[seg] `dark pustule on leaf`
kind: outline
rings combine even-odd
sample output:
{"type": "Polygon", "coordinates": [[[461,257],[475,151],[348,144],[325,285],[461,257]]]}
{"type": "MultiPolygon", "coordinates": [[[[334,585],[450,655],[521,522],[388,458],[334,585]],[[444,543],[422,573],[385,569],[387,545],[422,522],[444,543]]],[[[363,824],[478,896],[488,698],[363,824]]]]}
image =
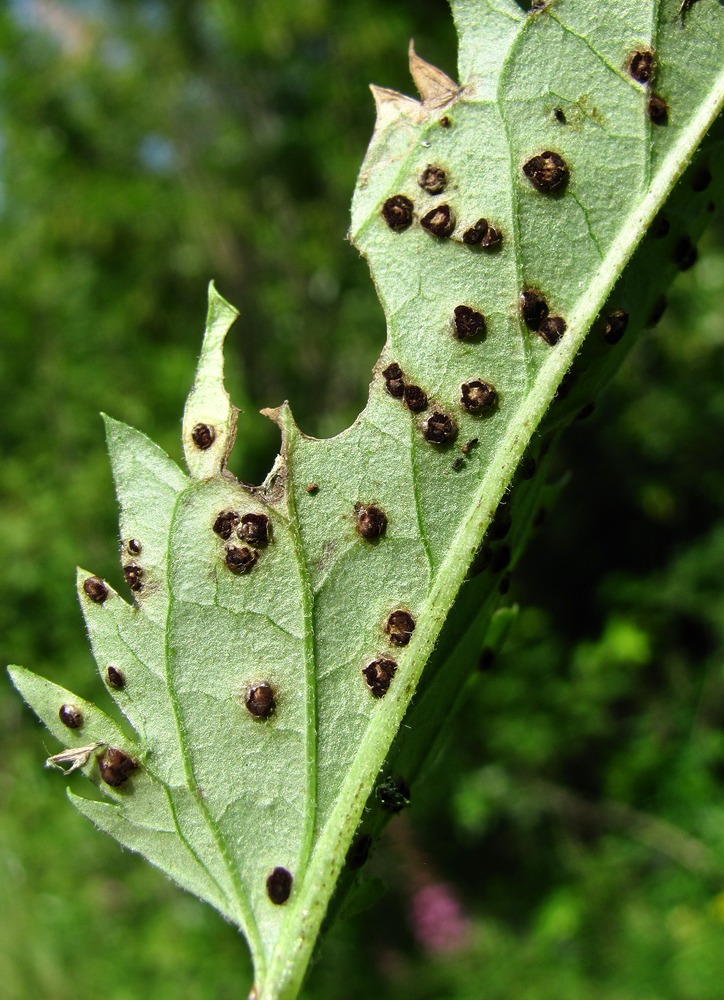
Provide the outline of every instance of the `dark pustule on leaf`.
{"type": "Polygon", "coordinates": [[[84,592],[89,599],[95,603],[103,604],[109,596],[109,591],[105,582],[96,576],[87,577],[83,584],[83,588],[84,592]]]}
{"type": "Polygon", "coordinates": [[[263,514],[247,513],[241,517],[239,526],[237,532],[238,537],[249,544],[258,547],[262,547],[267,545],[270,539],[270,522],[268,516],[263,514]]]}
{"type": "Polygon", "coordinates": [[[559,341],[565,332],[567,327],[564,319],[559,316],[550,316],[543,320],[536,331],[543,340],[550,346],[555,346],[559,341]]]}
{"type": "Polygon", "coordinates": [[[418,413],[423,411],[427,408],[428,402],[428,398],[426,393],[421,387],[414,385],[408,385],[404,387],[403,394],[404,402],[411,412],[418,413]]]}
{"type": "Polygon", "coordinates": [[[464,455],[467,455],[478,443],[478,438],[473,438],[468,440],[465,444],[461,446],[461,450],[464,455]]]}
{"type": "Polygon", "coordinates": [[[349,870],[356,870],[362,867],[368,859],[370,850],[373,842],[372,837],[368,834],[361,834],[353,840],[347,853],[346,858],[346,864],[349,870]]]}
{"type": "Polygon", "coordinates": [[[497,406],[498,398],[496,389],[490,384],[482,380],[477,379],[462,385],[460,404],[469,413],[475,415],[491,411],[497,406]]]}
{"type": "Polygon", "coordinates": [[[130,539],[127,543],[127,550],[130,555],[137,555],[141,554],[142,550],[142,545],[140,541],[136,539],[130,539]]]}
{"type": "Polygon", "coordinates": [[[393,813],[398,813],[410,804],[410,789],[408,783],[404,778],[393,779],[389,778],[379,784],[376,790],[376,796],[383,810],[393,813]]]}
{"type": "Polygon", "coordinates": [[[239,522],[239,516],[233,511],[230,510],[219,513],[213,525],[213,531],[223,539],[228,540],[231,536],[235,528],[239,522]]]}
{"type": "Polygon", "coordinates": [[[444,128],[450,128],[452,123],[450,118],[448,116],[444,116],[439,120],[439,125],[444,128]]]}
{"type": "Polygon", "coordinates": [[[463,233],[462,239],[465,244],[471,246],[480,246],[485,249],[492,249],[496,248],[501,244],[502,236],[499,230],[488,223],[487,219],[481,218],[463,233]]]}
{"type": "Polygon", "coordinates": [[[233,573],[241,575],[250,572],[257,560],[258,554],[252,550],[246,547],[239,547],[231,546],[226,549],[225,564],[233,573]]]}
{"type": "Polygon", "coordinates": [[[386,384],[385,387],[387,392],[395,398],[402,398],[405,389],[404,380],[404,374],[398,363],[392,363],[383,370],[382,374],[386,384]]]}
{"type": "Polygon", "coordinates": [[[628,64],[628,72],[633,79],[642,84],[646,84],[652,79],[654,70],[654,52],[649,49],[643,48],[633,51],[629,57],[628,64]]]}
{"type": "Polygon", "coordinates": [[[125,686],[125,676],[118,668],[113,665],[108,665],[106,672],[106,681],[109,687],[115,690],[122,690],[125,686]]]}
{"type": "Polygon", "coordinates": [[[101,779],[107,784],[116,788],[125,782],[133,771],[138,768],[137,762],[131,757],[118,748],[108,747],[104,753],[98,760],[101,779]]]}
{"type": "Polygon", "coordinates": [[[131,563],[123,566],[124,577],[127,584],[133,592],[138,592],[143,589],[143,584],[142,580],[144,573],[143,568],[136,564],[131,563]]]}
{"type": "Polygon", "coordinates": [[[390,614],[385,625],[385,630],[391,644],[399,647],[406,646],[409,642],[416,625],[415,620],[409,612],[400,608],[390,614]]]}
{"type": "Polygon", "coordinates": [[[396,195],[387,199],[384,203],[382,209],[382,215],[389,228],[396,232],[400,232],[408,228],[411,224],[413,220],[413,204],[411,200],[403,195],[396,195]]]}
{"type": "Polygon", "coordinates": [[[606,317],[603,335],[604,340],[610,345],[615,345],[621,340],[628,326],[629,316],[627,312],[623,310],[616,310],[606,317]]]}
{"type": "Polygon", "coordinates": [[[428,442],[435,444],[446,444],[451,442],[455,437],[457,433],[457,427],[454,420],[449,416],[436,410],[423,424],[423,435],[428,442]]]}
{"type": "Polygon", "coordinates": [[[427,213],[420,221],[420,225],[434,236],[441,238],[446,238],[450,237],[455,227],[455,218],[449,205],[442,205],[427,213]]]}
{"type": "Polygon", "coordinates": [[[651,121],[654,125],[661,126],[668,124],[668,106],[666,100],[659,95],[654,94],[649,98],[648,105],[648,114],[651,121]]]}
{"type": "Polygon", "coordinates": [[[84,719],[83,713],[75,705],[69,704],[63,704],[58,712],[60,721],[69,729],[76,729],[82,726],[84,719]]]}
{"type": "Polygon", "coordinates": [[[366,505],[358,504],[355,508],[356,530],[361,537],[367,540],[374,540],[380,537],[385,531],[387,524],[387,518],[383,510],[379,507],[375,505],[366,505]]]}
{"type": "Polygon", "coordinates": [[[373,661],[363,668],[362,672],[367,686],[372,694],[376,698],[381,698],[387,693],[392,679],[397,669],[397,663],[393,660],[385,658],[381,658],[373,661]]]}
{"type": "Polygon", "coordinates": [[[557,122],[563,125],[567,124],[567,119],[564,111],[561,107],[556,107],[553,111],[553,115],[557,122]]]}
{"type": "Polygon", "coordinates": [[[696,262],[698,258],[698,251],[688,234],[683,234],[677,241],[673,249],[672,258],[673,263],[682,271],[690,269],[696,262]]]}
{"type": "Polygon", "coordinates": [[[520,304],[521,314],[527,327],[533,331],[537,330],[543,320],[548,316],[549,308],[547,303],[543,295],[535,289],[526,289],[521,292],[520,297],[520,304]]]}
{"type": "Polygon", "coordinates": [[[523,172],[534,187],[539,191],[545,193],[553,193],[561,189],[566,183],[569,177],[569,169],[564,159],[556,152],[547,150],[530,158],[523,166],[523,172]]]}
{"type": "Polygon", "coordinates": [[[245,694],[244,703],[250,714],[256,718],[264,719],[269,717],[274,712],[276,705],[274,689],[267,681],[252,685],[248,688],[245,694]]]}
{"type": "Polygon", "coordinates": [[[283,867],[279,866],[274,868],[267,878],[266,883],[266,888],[268,897],[273,904],[280,905],[286,903],[290,896],[293,882],[293,877],[291,873],[283,867]]]}
{"type": "Polygon", "coordinates": [[[206,450],[211,447],[216,437],[216,433],[214,427],[200,423],[194,426],[191,435],[193,442],[199,450],[206,450]]]}
{"type": "Polygon", "coordinates": [[[418,179],[418,185],[430,194],[438,194],[443,191],[447,183],[447,176],[445,170],[438,166],[428,165],[422,172],[418,179]]]}
{"type": "Polygon", "coordinates": [[[486,324],[484,316],[479,312],[466,305],[460,305],[455,307],[453,314],[453,333],[457,340],[471,340],[483,337],[486,331],[486,324]]]}

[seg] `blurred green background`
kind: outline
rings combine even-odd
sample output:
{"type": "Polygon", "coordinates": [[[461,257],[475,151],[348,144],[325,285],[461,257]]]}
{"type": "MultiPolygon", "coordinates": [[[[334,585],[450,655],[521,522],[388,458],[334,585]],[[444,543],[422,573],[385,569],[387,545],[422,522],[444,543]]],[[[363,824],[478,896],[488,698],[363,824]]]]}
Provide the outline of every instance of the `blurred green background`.
{"type": "MultiPolygon", "coordinates": [[[[420,54],[455,75],[455,36],[445,0],[278,0],[262,3],[203,0],[17,1],[0,11],[0,389],[2,404],[0,662],[19,662],[90,697],[100,692],[75,597],[76,563],[121,586],[114,503],[99,410],[142,428],[180,462],[179,420],[198,352],[210,277],[242,313],[229,346],[229,377],[235,400],[245,411],[231,467],[246,480],[261,481],[275,454],[277,430],[255,412],[288,397],[304,430],[326,436],[349,424],[364,403],[371,366],[384,341],[384,323],[365,265],[345,239],[353,184],[374,122],[369,81],[410,92],[404,49],[413,35],[420,54]]],[[[572,479],[514,575],[513,594],[523,610],[504,652],[480,678],[452,739],[405,815],[393,820],[367,869],[387,886],[382,899],[334,928],[304,997],[529,1000],[720,1000],[724,993],[724,589],[724,227],[717,213],[696,266],[670,290],[666,319],[639,343],[591,419],[566,432],[556,462],[572,479]],[[424,899],[443,922],[459,931],[439,941],[425,922],[424,899]]],[[[52,742],[0,678],[0,994],[8,1000],[244,999],[251,977],[244,943],[218,916],[88,825],[64,800],[65,780],[41,766],[52,742]]]]}

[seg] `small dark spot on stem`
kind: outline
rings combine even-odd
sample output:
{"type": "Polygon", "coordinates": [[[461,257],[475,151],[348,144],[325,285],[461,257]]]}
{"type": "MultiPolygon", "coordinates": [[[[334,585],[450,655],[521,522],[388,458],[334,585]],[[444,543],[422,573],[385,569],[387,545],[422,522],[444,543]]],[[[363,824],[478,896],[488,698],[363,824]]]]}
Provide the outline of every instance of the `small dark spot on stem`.
{"type": "Polygon", "coordinates": [[[142,590],[144,585],[142,579],[144,575],[144,571],[142,567],[133,563],[123,566],[124,577],[127,584],[133,592],[138,592],[142,590]]]}
{"type": "Polygon", "coordinates": [[[225,561],[226,566],[234,573],[240,575],[250,572],[258,558],[258,554],[254,551],[246,547],[230,546],[226,548],[225,561]]]}
{"type": "Polygon", "coordinates": [[[558,153],[546,150],[530,158],[523,166],[523,172],[533,186],[539,191],[545,193],[553,193],[563,188],[569,179],[569,169],[564,159],[558,153]]]}
{"type": "Polygon", "coordinates": [[[376,796],[383,810],[393,813],[398,813],[410,804],[410,789],[407,781],[403,778],[392,779],[388,778],[379,784],[376,790],[376,796]]]}
{"type": "Polygon", "coordinates": [[[649,97],[648,106],[648,114],[652,124],[659,126],[664,126],[668,124],[668,106],[665,99],[659,95],[653,94],[649,97]]]}
{"type": "Polygon", "coordinates": [[[208,450],[214,442],[216,435],[215,429],[211,426],[199,422],[192,430],[191,435],[194,444],[201,450],[208,450]]]}
{"type": "Polygon", "coordinates": [[[242,516],[237,530],[237,534],[240,539],[255,547],[264,547],[270,542],[270,522],[268,516],[264,514],[248,513],[242,516]]]}
{"type": "Polygon", "coordinates": [[[475,415],[492,412],[496,408],[498,401],[498,395],[494,386],[482,380],[476,379],[462,385],[460,402],[462,407],[469,413],[475,415]]]}
{"type": "Polygon", "coordinates": [[[459,305],[454,308],[453,315],[453,335],[459,340],[464,341],[477,339],[485,336],[486,328],[485,318],[481,313],[466,305],[459,305]]]}
{"type": "Polygon", "coordinates": [[[430,194],[438,194],[443,191],[447,183],[447,176],[445,170],[439,166],[429,165],[422,171],[418,179],[418,185],[430,194]]]}
{"type": "Polygon", "coordinates": [[[264,719],[269,717],[274,711],[276,707],[275,695],[273,687],[267,682],[263,682],[249,686],[245,693],[244,703],[250,714],[256,718],[264,719]]]}
{"type": "Polygon", "coordinates": [[[428,442],[435,444],[446,444],[452,441],[456,435],[457,431],[456,425],[453,419],[447,415],[436,410],[428,419],[423,422],[423,435],[428,442]]]}
{"type": "Polygon", "coordinates": [[[107,784],[113,787],[117,787],[124,783],[133,771],[138,768],[137,762],[131,757],[116,747],[108,747],[98,760],[101,779],[107,784]]]}
{"type": "Polygon", "coordinates": [[[605,320],[605,325],[603,333],[603,338],[608,345],[616,345],[622,338],[627,328],[629,320],[629,314],[623,310],[616,310],[608,315],[605,320]]]}
{"type": "Polygon", "coordinates": [[[368,834],[361,834],[353,840],[347,853],[346,858],[347,867],[351,870],[355,870],[359,869],[365,864],[368,859],[370,850],[373,842],[372,837],[368,834]]]}
{"type": "Polygon", "coordinates": [[[387,525],[387,517],[383,510],[377,505],[370,505],[356,504],[354,510],[356,525],[356,529],[359,535],[363,538],[370,541],[377,539],[385,532],[387,525]]]}
{"type": "Polygon", "coordinates": [[[711,172],[705,165],[696,170],[692,178],[691,186],[693,191],[698,193],[707,189],[712,181],[712,176],[711,172]]]}
{"type": "Polygon", "coordinates": [[[82,726],[84,719],[83,713],[79,708],[72,704],[63,704],[59,710],[59,719],[68,729],[76,729],[82,726]]]}
{"type": "Polygon", "coordinates": [[[390,614],[385,625],[385,631],[391,644],[398,647],[406,646],[409,642],[415,629],[416,623],[412,615],[407,610],[399,609],[390,614]]]}
{"type": "Polygon", "coordinates": [[[540,292],[534,289],[524,289],[520,295],[520,308],[522,316],[526,326],[533,331],[537,330],[543,320],[548,316],[549,308],[545,298],[540,292]]]}
{"type": "Polygon", "coordinates": [[[402,231],[408,228],[411,224],[413,220],[413,203],[410,199],[403,195],[396,195],[387,199],[384,203],[382,209],[382,215],[389,228],[396,232],[402,231]]]}
{"type": "Polygon", "coordinates": [[[629,57],[628,62],[628,72],[633,79],[642,84],[646,84],[652,79],[654,71],[654,54],[652,50],[647,48],[642,48],[632,52],[629,57]]]}
{"type": "Polygon", "coordinates": [[[536,332],[550,346],[555,346],[559,341],[565,332],[567,327],[564,319],[559,316],[550,316],[542,321],[536,332]]]}
{"type": "Polygon", "coordinates": [[[677,240],[672,253],[672,261],[681,271],[685,271],[691,268],[696,262],[698,258],[698,251],[689,235],[684,234],[677,240]]]}
{"type": "Polygon", "coordinates": [[[235,527],[239,522],[239,518],[235,511],[228,510],[219,513],[213,525],[213,531],[223,539],[228,540],[231,536],[235,527]]]}
{"type": "Polygon", "coordinates": [[[92,576],[85,579],[83,586],[84,592],[89,599],[95,603],[103,604],[109,596],[109,591],[105,582],[96,576],[92,576]]]}
{"type": "Polygon", "coordinates": [[[122,690],[125,686],[125,677],[122,671],[113,665],[108,665],[106,672],[106,681],[109,687],[115,690],[122,690]]]}
{"type": "Polygon", "coordinates": [[[661,294],[654,303],[647,319],[646,326],[650,328],[656,326],[661,319],[668,305],[668,301],[665,295],[661,294]]]}
{"type": "Polygon", "coordinates": [[[266,889],[268,897],[273,904],[280,905],[286,903],[290,896],[293,882],[293,876],[285,867],[277,866],[268,876],[266,882],[266,889]]]}
{"type": "Polygon", "coordinates": [[[129,554],[133,555],[137,555],[141,554],[142,550],[142,545],[140,541],[136,539],[130,539],[127,543],[127,550],[129,554]]]}
{"type": "Polygon", "coordinates": [[[426,214],[420,221],[420,225],[427,231],[439,238],[449,238],[455,227],[455,218],[449,205],[441,205],[426,214]]]}
{"type": "Polygon", "coordinates": [[[411,412],[418,413],[423,411],[427,408],[428,402],[428,398],[426,393],[421,387],[414,385],[408,385],[404,387],[403,394],[404,402],[411,412]]]}
{"type": "Polygon", "coordinates": [[[386,658],[380,658],[373,661],[363,668],[362,672],[368,688],[373,696],[378,699],[383,697],[388,691],[391,681],[395,674],[397,669],[397,664],[394,660],[386,658]]]}

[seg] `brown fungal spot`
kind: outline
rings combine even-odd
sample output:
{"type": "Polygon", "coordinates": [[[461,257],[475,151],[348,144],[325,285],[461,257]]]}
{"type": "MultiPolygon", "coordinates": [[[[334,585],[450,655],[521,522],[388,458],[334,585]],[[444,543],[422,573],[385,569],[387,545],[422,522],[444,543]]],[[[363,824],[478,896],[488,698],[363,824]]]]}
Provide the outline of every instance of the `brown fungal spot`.
{"type": "Polygon", "coordinates": [[[279,866],[273,869],[266,879],[266,889],[268,897],[273,904],[280,905],[286,903],[290,896],[293,882],[293,876],[286,868],[279,866]]]}
{"type": "Polygon", "coordinates": [[[646,327],[652,327],[656,326],[662,317],[668,305],[668,301],[665,295],[661,295],[655,300],[646,322],[646,327]]]}
{"type": "Polygon", "coordinates": [[[463,233],[462,239],[465,244],[471,246],[481,244],[483,239],[488,232],[489,226],[487,219],[481,218],[470,227],[463,233]]]}
{"type": "Polygon", "coordinates": [[[85,579],[83,583],[83,588],[84,592],[89,599],[95,603],[103,604],[109,596],[109,590],[105,582],[97,576],[92,576],[85,579]]]}
{"type": "Polygon", "coordinates": [[[408,385],[404,387],[403,393],[404,403],[412,412],[417,413],[424,411],[427,407],[428,403],[428,398],[426,393],[421,387],[414,385],[408,385]]]}
{"type": "Polygon", "coordinates": [[[130,539],[127,543],[127,550],[129,554],[133,555],[137,555],[141,554],[142,550],[142,545],[140,541],[136,539],[130,539]]]}
{"type": "Polygon", "coordinates": [[[558,122],[563,125],[567,124],[567,119],[564,111],[561,107],[556,107],[553,111],[553,115],[558,122]]]}
{"type": "Polygon", "coordinates": [[[315,494],[319,488],[317,483],[313,482],[308,484],[305,488],[307,493],[311,494],[315,494]]]}
{"type": "Polygon", "coordinates": [[[361,834],[353,840],[347,853],[346,858],[346,864],[349,870],[356,870],[362,867],[368,859],[370,850],[373,842],[372,837],[368,834],[361,834]]]}
{"type": "Polygon", "coordinates": [[[273,687],[267,682],[262,682],[248,687],[245,693],[244,699],[244,703],[250,714],[256,718],[265,719],[272,715],[276,707],[275,695],[273,687]]]}
{"type": "Polygon", "coordinates": [[[258,553],[246,547],[230,546],[226,548],[225,559],[226,566],[234,573],[238,575],[244,574],[250,572],[258,558],[258,553]]]}
{"type": "Polygon", "coordinates": [[[385,532],[387,525],[387,517],[385,513],[379,506],[371,504],[367,505],[361,504],[356,504],[354,510],[356,525],[355,523],[356,530],[361,537],[370,541],[378,539],[385,532]]]}
{"type": "Polygon", "coordinates": [[[396,779],[389,778],[380,783],[376,790],[376,796],[382,809],[388,812],[394,813],[398,813],[410,804],[410,790],[409,785],[405,779],[400,777],[396,779]]]}
{"type": "Polygon", "coordinates": [[[378,699],[383,697],[388,691],[391,681],[395,674],[397,669],[397,664],[394,660],[386,658],[382,658],[374,660],[364,667],[362,671],[367,686],[373,696],[378,699]]]}
{"type": "Polygon", "coordinates": [[[605,324],[603,334],[603,338],[608,345],[616,345],[622,338],[627,328],[629,320],[629,314],[623,310],[616,310],[608,315],[605,320],[605,324]]]}
{"type": "Polygon", "coordinates": [[[493,573],[497,573],[505,569],[509,566],[511,560],[512,554],[510,546],[506,544],[499,547],[493,551],[490,568],[493,573]]]}
{"type": "Polygon", "coordinates": [[[385,368],[382,373],[385,383],[386,391],[395,398],[402,398],[403,396],[405,387],[404,382],[404,374],[398,363],[392,363],[385,368]]]}
{"type": "Polygon", "coordinates": [[[521,478],[528,480],[532,479],[537,470],[537,464],[535,458],[532,456],[526,456],[522,461],[520,465],[520,472],[521,478]]]}
{"type": "Polygon", "coordinates": [[[490,384],[480,379],[476,379],[462,385],[460,402],[462,407],[469,413],[476,415],[486,412],[491,412],[498,404],[498,395],[496,389],[490,384]]]}
{"type": "Polygon", "coordinates": [[[652,50],[648,48],[642,48],[634,51],[630,54],[627,66],[629,74],[633,79],[642,84],[646,84],[652,79],[654,71],[654,54],[652,50]]]}
{"type": "Polygon", "coordinates": [[[692,178],[691,186],[693,191],[698,193],[707,189],[712,181],[712,176],[711,172],[705,165],[696,170],[692,178]]]}
{"type": "Polygon", "coordinates": [[[420,225],[427,231],[439,238],[446,238],[450,237],[455,227],[455,218],[449,205],[440,205],[429,212],[421,218],[420,225]]]}
{"type": "Polygon", "coordinates": [[[653,94],[649,97],[648,106],[648,116],[653,125],[664,126],[668,124],[668,106],[666,100],[659,95],[653,94]]]}
{"type": "Polygon", "coordinates": [[[448,128],[452,125],[451,119],[447,116],[443,116],[439,121],[439,125],[444,128],[448,128]]]}
{"type": "Polygon", "coordinates": [[[445,170],[439,166],[429,165],[422,171],[418,179],[418,185],[430,194],[438,194],[442,192],[446,186],[447,182],[447,176],[445,170]]]}
{"type": "Polygon", "coordinates": [[[520,295],[520,308],[522,317],[527,327],[532,330],[537,330],[543,320],[548,316],[549,308],[545,298],[540,292],[534,289],[524,289],[520,295]]]}
{"type": "Polygon", "coordinates": [[[677,240],[672,253],[672,262],[682,271],[690,269],[696,262],[698,258],[698,251],[689,235],[684,234],[677,240]]]}
{"type": "Polygon", "coordinates": [[[241,516],[239,525],[237,529],[237,534],[240,539],[255,547],[262,547],[267,545],[270,539],[270,520],[266,514],[248,513],[241,516]]]}
{"type": "Polygon", "coordinates": [[[423,435],[428,442],[435,444],[446,444],[452,441],[456,435],[457,429],[455,422],[451,417],[439,411],[435,411],[423,423],[423,435]]]}
{"type": "Polygon", "coordinates": [[[138,763],[126,753],[115,747],[108,747],[98,760],[101,779],[107,784],[113,787],[117,787],[124,783],[133,771],[138,768],[138,763]]]}
{"type": "Polygon", "coordinates": [[[463,454],[467,455],[478,443],[478,438],[471,438],[466,443],[461,446],[461,450],[463,454]]]}
{"type": "Polygon", "coordinates": [[[650,230],[651,234],[654,239],[661,239],[666,237],[670,230],[670,222],[664,215],[657,215],[653,221],[650,230]]]}
{"type": "Polygon", "coordinates": [[[143,567],[133,563],[123,566],[124,577],[127,584],[133,592],[140,592],[143,588],[143,584],[142,580],[144,573],[143,567]]]}
{"type": "Polygon", "coordinates": [[[406,646],[409,642],[416,625],[415,619],[407,610],[399,609],[392,612],[387,619],[385,626],[385,631],[389,639],[390,644],[399,647],[406,646]]]}
{"type": "Polygon", "coordinates": [[[489,225],[486,233],[481,240],[480,244],[483,249],[492,250],[498,248],[502,242],[502,234],[496,227],[489,225]]]}
{"type": "Polygon", "coordinates": [[[466,305],[459,305],[454,308],[453,315],[453,334],[458,340],[465,341],[484,337],[486,332],[486,323],[483,314],[466,305]]]}
{"type": "Polygon", "coordinates": [[[549,346],[555,346],[559,341],[565,332],[567,327],[564,319],[559,316],[549,316],[541,322],[536,332],[549,346]]]}
{"type": "Polygon", "coordinates": [[[63,704],[58,713],[61,723],[70,729],[76,729],[82,726],[84,719],[83,713],[79,708],[72,704],[63,704]]]}
{"type": "Polygon", "coordinates": [[[576,415],[576,420],[584,420],[591,416],[595,409],[595,403],[591,401],[578,411],[576,415]]]}
{"type": "Polygon", "coordinates": [[[458,471],[463,468],[465,463],[465,459],[461,456],[457,456],[452,463],[452,467],[454,471],[458,471]]]}
{"type": "Polygon", "coordinates": [[[387,199],[384,203],[382,209],[382,215],[384,220],[390,229],[396,232],[402,231],[408,228],[411,224],[413,220],[413,204],[411,200],[403,195],[396,195],[387,199]]]}
{"type": "Polygon", "coordinates": [[[239,522],[239,518],[236,512],[229,510],[219,513],[213,524],[213,531],[223,539],[228,540],[231,536],[235,528],[239,522]]]}
{"type": "Polygon", "coordinates": [[[122,671],[113,665],[109,665],[106,670],[106,681],[109,687],[115,690],[122,690],[125,686],[125,677],[122,671]]]}
{"type": "Polygon", "coordinates": [[[495,652],[493,648],[489,646],[485,646],[481,652],[478,662],[478,671],[482,673],[486,673],[490,672],[495,660],[495,652]]]}
{"type": "Polygon", "coordinates": [[[201,450],[206,450],[210,448],[216,437],[215,429],[210,425],[199,423],[192,428],[191,436],[194,444],[201,450]]]}
{"type": "Polygon", "coordinates": [[[539,191],[545,193],[553,193],[563,188],[569,177],[569,169],[564,159],[557,152],[546,150],[528,159],[523,166],[523,172],[533,186],[539,191]]]}

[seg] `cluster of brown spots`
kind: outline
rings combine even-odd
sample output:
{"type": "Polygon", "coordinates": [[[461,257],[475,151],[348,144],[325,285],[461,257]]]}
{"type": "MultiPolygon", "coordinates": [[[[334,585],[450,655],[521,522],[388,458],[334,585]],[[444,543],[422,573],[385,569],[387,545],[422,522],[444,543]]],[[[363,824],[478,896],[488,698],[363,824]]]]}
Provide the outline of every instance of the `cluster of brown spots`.
{"type": "Polygon", "coordinates": [[[395,398],[402,398],[404,391],[404,374],[399,364],[393,362],[384,369],[382,373],[385,383],[386,391],[395,398]]]}
{"type": "Polygon", "coordinates": [[[633,79],[642,84],[646,84],[650,82],[653,76],[655,64],[654,54],[652,50],[648,48],[641,48],[630,53],[627,63],[628,72],[633,79]]]}
{"type": "Polygon", "coordinates": [[[372,504],[365,504],[357,503],[354,508],[355,526],[357,533],[366,540],[372,541],[381,537],[387,528],[387,517],[385,513],[379,506],[372,504]]]}
{"type": "Polygon", "coordinates": [[[467,305],[458,305],[453,309],[452,331],[455,338],[462,341],[468,341],[483,338],[486,332],[486,322],[484,316],[478,311],[467,305]]]}
{"type": "Polygon", "coordinates": [[[255,547],[264,547],[269,543],[270,537],[270,520],[266,514],[247,513],[242,516],[237,530],[237,534],[240,539],[255,547]]]}
{"type": "Polygon", "coordinates": [[[405,404],[411,412],[416,413],[424,412],[428,405],[428,398],[426,393],[421,387],[414,385],[405,385],[403,392],[403,398],[405,404]]]}
{"type": "Polygon", "coordinates": [[[433,195],[441,193],[445,188],[447,184],[447,176],[445,170],[439,166],[429,165],[422,171],[418,179],[418,183],[421,188],[433,195]]]}
{"type": "Polygon", "coordinates": [[[627,328],[629,320],[629,314],[623,310],[616,310],[606,316],[603,334],[603,338],[608,345],[616,345],[622,338],[627,328]]]}
{"type": "Polygon", "coordinates": [[[520,295],[520,308],[522,317],[526,326],[537,333],[549,346],[554,346],[560,339],[566,329],[566,324],[561,316],[549,316],[549,307],[543,295],[535,289],[524,289],[520,295]]]}
{"type": "Polygon", "coordinates": [[[712,179],[712,175],[710,170],[705,165],[696,170],[692,178],[691,185],[693,192],[700,193],[707,189],[711,183],[712,179]]]}
{"type": "Polygon", "coordinates": [[[523,166],[523,172],[533,186],[542,193],[554,193],[563,188],[569,179],[569,169],[565,161],[557,152],[546,150],[528,159],[523,166]]]}
{"type": "Polygon", "coordinates": [[[273,904],[280,905],[286,903],[290,896],[293,882],[293,876],[286,868],[279,866],[273,869],[266,879],[266,889],[268,897],[273,904]]]}
{"type": "Polygon", "coordinates": [[[698,251],[689,235],[684,234],[677,240],[672,253],[672,262],[682,271],[690,269],[696,262],[698,258],[698,251]]]}
{"type": "Polygon", "coordinates": [[[273,687],[268,682],[264,681],[256,684],[250,685],[245,692],[244,703],[248,711],[254,718],[265,719],[272,715],[276,707],[275,693],[273,687]]]}
{"type": "Polygon", "coordinates": [[[368,834],[361,834],[353,840],[347,853],[346,858],[346,864],[349,870],[356,870],[362,867],[368,859],[370,850],[373,842],[372,837],[368,834]]]}
{"type": "Polygon", "coordinates": [[[106,681],[109,687],[115,690],[122,690],[125,686],[125,677],[122,671],[113,665],[108,665],[106,672],[106,681]]]}
{"type": "Polygon", "coordinates": [[[214,427],[203,423],[199,423],[194,426],[191,433],[193,443],[201,450],[208,450],[214,442],[216,437],[216,433],[214,427]]]}
{"type": "Polygon", "coordinates": [[[398,813],[410,804],[410,789],[407,782],[404,778],[400,777],[396,779],[389,778],[380,783],[376,790],[376,796],[382,809],[388,812],[394,813],[398,813]]]}
{"type": "Polygon", "coordinates": [[[124,577],[127,584],[133,592],[140,592],[143,588],[144,584],[142,579],[144,575],[144,571],[142,567],[134,563],[130,563],[123,566],[124,577]]]}
{"type": "Polygon", "coordinates": [[[58,713],[61,723],[70,729],[76,729],[82,726],[84,719],[83,713],[79,708],[72,704],[63,704],[58,713]]]}
{"type": "Polygon", "coordinates": [[[397,662],[388,658],[380,658],[374,660],[362,669],[362,673],[368,688],[373,696],[378,699],[382,698],[387,692],[390,686],[391,681],[395,674],[397,669],[397,662]]]}
{"type": "Polygon", "coordinates": [[[488,219],[481,218],[463,233],[462,239],[465,244],[469,246],[479,246],[485,249],[491,250],[499,247],[502,241],[502,234],[497,228],[489,224],[488,219]]]}
{"type": "Polygon", "coordinates": [[[223,539],[228,541],[239,522],[239,516],[233,511],[230,510],[219,513],[213,524],[213,531],[223,539]]]}
{"type": "Polygon", "coordinates": [[[225,551],[225,564],[234,574],[241,575],[250,572],[254,566],[258,558],[258,553],[247,547],[228,546],[225,551]]]}
{"type": "Polygon", "coordinates": [[[448,415],[439,411],[435,411],[424,421],[422,427],[423,435],[428,442],[435,444],[441,445],[450,443],[455,437],[457,433],[457,427],[455,421],[448,415]]]}
{"type": "Polygon", "coordinates": [[[496,408],[498,401],[497,391],[493,385],[480,379],[476,379],[461,385],[460,405],[470,414],[477,415],[484,413],[490,413],[496,408]]]}
{"type": "Polygon", "coordinates": [[[399,609],[392,612],[389,616],[385,624],[385,631],[389,639],[390,644],[394,646],[401,647],[406,646],[409,642],[416,626],[415,620],[408,610],[399,609]]]}
{"type": "Polygon", "coordinates": [[[142,551],[142,545],[140,541],[136,539],[130,539],[127,543],[127,552],[131,555],[140,555],[142,551]]]}
{"type": "Polygon", "coordinates": [[[408,228],[411,224],[413,220],[413,202],[405,196],[400,194],[388,198],[384,203],[382,209],[382,215],[384,220],[390,229],[396,232],[400,232],[408,228]]]}
{"type": "Polygon", "coordinates": [[[661,95],[653,94],[649,97],[648,106],[648,116],[653,125],[664,126],[668,124],[668,105],[665,99],[661,95]]]}
{"type": "Polygon", "coordinates": [[[449,205],[440,205],[430,211],[420,219],[420,225],[427,231],[433,235],[441,239],[448,238],[452,235],[455,227],[455,220],[453,212],[449,205]]]}
{"type": "Polygon", "coordinates": [[[110,786],[117,787],[124,783],[128,778],[133,770],[138,768],[138,763],[126,753],[115,747],[108,747],[98,760],[101,779],[110,786]]]}
{"type": "Polygon", "coordinates": [[[83,584],[83,591],[90,600],[98,604],[103,604],[107,599],[109,595],[109,589],[105,582],[97,576],[91,576],[86,578],[83,584]]]}

